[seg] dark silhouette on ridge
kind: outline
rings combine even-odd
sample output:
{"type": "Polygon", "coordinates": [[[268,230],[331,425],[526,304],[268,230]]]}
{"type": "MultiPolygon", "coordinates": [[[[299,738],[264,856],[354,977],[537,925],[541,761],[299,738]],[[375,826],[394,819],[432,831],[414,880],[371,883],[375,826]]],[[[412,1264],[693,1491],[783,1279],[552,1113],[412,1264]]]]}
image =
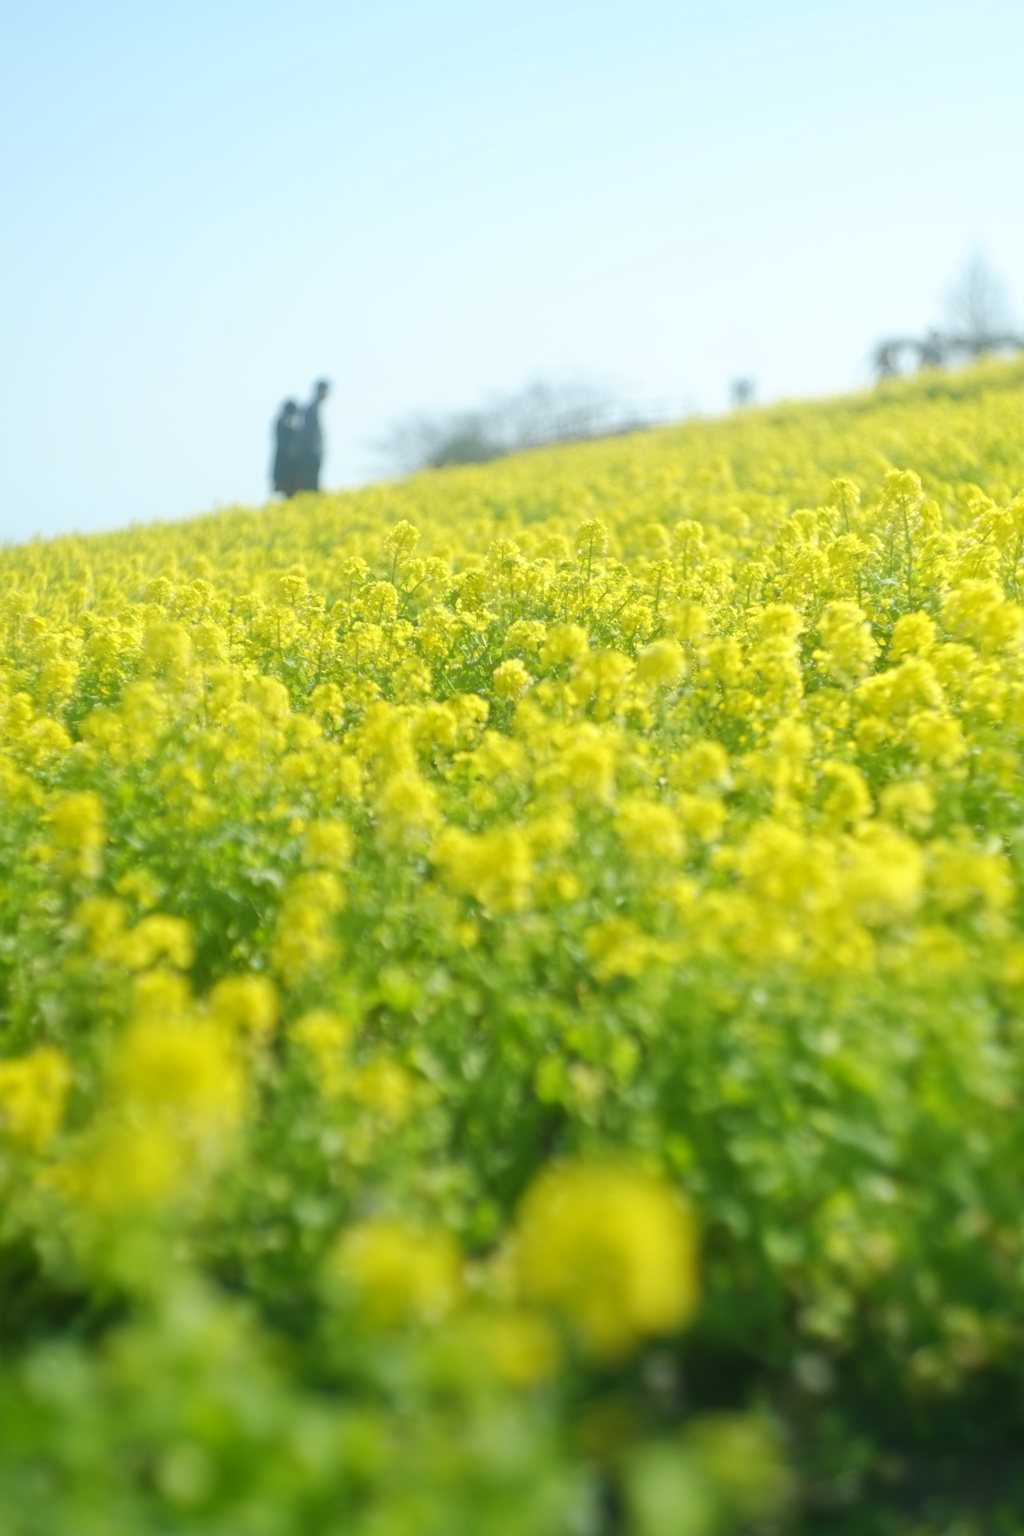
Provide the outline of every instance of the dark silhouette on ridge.
{"type": "Polygon", "coordinates": [[[318,492],[324,449],[322,430],[319,417],[319,408],[329,391],[329,383],[325,380],[319,380],[315,387],[312,399],[305,408],[302,425],[298,435],[299,490],[318,492]]]}
{"type": "Polygon", "coordinates": [[[329,383],[321,379],[315,386],[312,399],[303,410],[292,398],[284,402],[274,424],[275,451],[272,472],[273,491],[288,498],[300,491],[318,491],[324,452],[323,434],[319,417],[319,407],[329,392],[329,383]]]}
{"type": "Polygon", "coordinates": [[[272,472],[273,491],[290,498],[299,487],[300,480],[299,465],[299,434],[302,424],[302,415],[295,401],[288,398],[284,403],[274,425],[275,451],[272,472]]]}

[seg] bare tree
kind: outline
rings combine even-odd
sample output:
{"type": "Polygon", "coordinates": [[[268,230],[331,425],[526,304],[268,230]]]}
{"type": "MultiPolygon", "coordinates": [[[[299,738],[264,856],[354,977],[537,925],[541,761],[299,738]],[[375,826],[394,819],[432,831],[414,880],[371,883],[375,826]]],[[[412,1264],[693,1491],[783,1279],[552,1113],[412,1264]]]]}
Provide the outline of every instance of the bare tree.
{"type": "Polygon", "coordinates": [[[415,415],[395,424],[385,437],[372,445],[385,468],[404,474],[426,467],[440,467],[445,464],[486,462],[505,451],[503,444],[496,439],[484,411],[452,413],[442,416],[415,415]]]}
{"type": "Polygon", "coordinates": [[[950,292],[947,301],[947,314],[950,328],[957,338],[977,350],[983,350],[987,344],[1011,332],[1013,328],[1007,291],[1001,279],[993,270],[980,252],[976,252],[966,264],[950,292]]]}
{"type": "Polygon", "coordinates": [[[872,362],[878,380],[899,376],[910,368],[925,369],[972,361],[984,354],[1024,351],[1024,334],[1015,331],[1006,286],[978,251],[965,265],[947,297],[947,324],[942,330],[933,326],[923,338],[891,337],[879,342],[872,353],[872,362]]]}
{"type": "Polygon", "coordinates": [[[385,437],[373,445],[386,466],[402,473],[425,467],[484,462],[515,450],[553,442],[594,436],[605,430],[622,430],[627,423],[618,419],[616,404],[600,386],[586,383],[558,383],[535,381],[518,392],[496,396],[479,409],[436,416],[418,415],[397,423],[385,437]]]}

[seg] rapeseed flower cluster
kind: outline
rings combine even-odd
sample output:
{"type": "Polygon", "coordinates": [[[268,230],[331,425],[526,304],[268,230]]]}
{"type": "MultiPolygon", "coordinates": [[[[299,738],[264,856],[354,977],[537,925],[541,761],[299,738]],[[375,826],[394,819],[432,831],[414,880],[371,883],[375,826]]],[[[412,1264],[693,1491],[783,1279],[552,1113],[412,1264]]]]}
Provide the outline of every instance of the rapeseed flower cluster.
{"type": "Polygon", "coordinates": [[[1024,667],[1024,374],[1017,365],[521,457],[277,507],[0,550],[0,1313],[10,1316],[0,1397],[0,1506],[33,1508],[34,1530],[176,1530],[519,1533],[722,1532],[871,1497],[875,1474],[914,1487],[915,1445],[956,1464],[965,1404],[1012,1435],[1024,1430],[1013,1371],[1024,1341],[1024,1227],[1020,1224],[1024,667]]]}

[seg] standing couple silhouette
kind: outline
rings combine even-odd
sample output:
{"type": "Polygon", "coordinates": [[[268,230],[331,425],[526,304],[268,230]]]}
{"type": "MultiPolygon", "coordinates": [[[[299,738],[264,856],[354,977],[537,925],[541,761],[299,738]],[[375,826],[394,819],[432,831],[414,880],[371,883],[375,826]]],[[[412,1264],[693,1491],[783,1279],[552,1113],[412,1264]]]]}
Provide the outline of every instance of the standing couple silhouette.
{"type": "Polygon", "coordinates": [[[288,497],[302,491],[318,491],[324,447],[318,409],[330,390],[328,382],[322,379],[315,386],[312,398],[304,408],[291,399],[285,401],[275,422],[275,452],[272,475],[274,491],[288,497]]]}

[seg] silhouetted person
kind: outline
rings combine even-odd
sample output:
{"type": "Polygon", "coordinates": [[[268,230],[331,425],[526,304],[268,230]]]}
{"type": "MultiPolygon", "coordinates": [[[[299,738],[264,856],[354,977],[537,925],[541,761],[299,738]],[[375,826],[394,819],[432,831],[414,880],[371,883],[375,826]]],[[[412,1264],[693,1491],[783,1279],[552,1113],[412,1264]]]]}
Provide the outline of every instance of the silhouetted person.
{"type": "Polygon", "coordinates": [[[944,363],[946,346],[944,338],[937,330],[931,329],[923,342],[919,344],[920,368],[942,367],[944,363]]]}
{"type": "Polygon", "coordinates": [[[877,379],[893,378],[898,375],[897,355],[898,351],[898,344],[894,342],[885,342],[879,344],[875,351],[873,360],[877,379]]]}
{"type": "Polygon", "coordinates": [[[316,384],[313,397],[305,409],[301,428],[298,435],[299,489],[315,492],[319,490],[319,479],[323,456],[323,440],[318,408],[329,392],[329,383],[322,379],[316,384]]]}
{"type": "Polygon", "coordinates": [[[303,424],[302,414],[294,400],[286,400],[275,422],[275,452],[272,477],[274,491],[289,497],[300,489],[301,477],[300,448],[300,435],[303,424]]]}

